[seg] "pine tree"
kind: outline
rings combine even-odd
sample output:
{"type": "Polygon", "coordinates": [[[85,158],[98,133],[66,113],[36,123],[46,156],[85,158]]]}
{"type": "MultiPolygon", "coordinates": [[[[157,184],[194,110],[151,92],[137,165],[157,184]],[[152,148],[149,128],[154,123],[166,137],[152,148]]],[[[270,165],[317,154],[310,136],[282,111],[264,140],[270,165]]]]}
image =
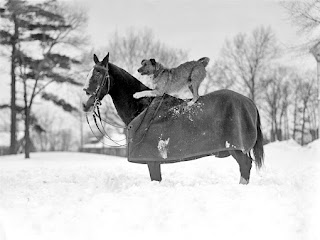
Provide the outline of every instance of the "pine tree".
{"type": "MultiPolygon", "coordinates": [[[[11,73],[12,81],[15,76],[14,81],[21,80],[23,87],[25,138],[25,157],[29,159],[30,153],[30,139],[29,135],[30,121],[32,106],[36,97],[40,95],[43,99],[51,101],[62,108],[66,111],[75,111],[77,110],[64,100],[53,94],[46,93],[45,90],[50,83],[66,83],[74,85],[81,85],[67,74],[73,65],[79,62],[66,53],[60,51],[67,46],[77,46],[82,43],[83,38],[77,38],[77,30],[81,28],[87,19],[82,12],[73,12],[64,6],[63,7],[56,1],[49,1],[37,4],[33,4],[18,0],[8,0],[2,12],[2,17],[8,21],[9,31],[2,27],[1,34],[1,43],[12,46],[13,52],[11,56],[13,69],[11,73]],[[17,32],[12,30],[17,28],[17,32]]],[[[11,109],[14,107],[11,101],[11,109]]],[[[12,91],[16,92],[14,88],[12,91]]]]}
{"type": "Polygon", "coordinates": [[[11,125],[10,130],[11,134],[10,147],[10,154],[16,153],[17,149],[16,124],[17,126],[16,95],[16,62],[17,56],[16,52],[19,36],[19,31],[20,15],[23,11],[23,1],[7,1],[5,8],[0,8],[0,13],[1,18],[5,19],[9,22],[9,26],[1,26],[0,33],[0,41],[1,45],[10,46],[12,50],[11,51],[11,100],[10,104],[11,114],[11,125]]]}

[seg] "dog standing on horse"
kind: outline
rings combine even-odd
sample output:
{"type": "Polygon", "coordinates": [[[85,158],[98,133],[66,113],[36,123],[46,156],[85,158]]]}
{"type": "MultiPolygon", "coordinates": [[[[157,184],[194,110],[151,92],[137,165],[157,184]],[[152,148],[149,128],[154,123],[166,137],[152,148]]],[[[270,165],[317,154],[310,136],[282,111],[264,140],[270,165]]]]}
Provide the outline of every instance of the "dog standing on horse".
{"type": "Polygon", "coordinates": [[[152,59],[147,60],[145,59],[141,61],[142,66],[137,71],[142,75],[153,75],[153,82],[155,86],[155,89],[138,92],[134,94],[134,98],[150,97],[161,96],[165,93],[169,95],[175,93],[183,88],[183,87],[188,86],[193,95],[193,99],[188,103],[189,106],[193,105],[199,98],[198,90],[201,83],[206,76],[206,70],[205,68],[208,64],[210,59],[208,57],[204,57],[196,61],[192,61],[186,62],[182,64],[175,68],[170,69],[166,68],[161,64],[152,59]]]}

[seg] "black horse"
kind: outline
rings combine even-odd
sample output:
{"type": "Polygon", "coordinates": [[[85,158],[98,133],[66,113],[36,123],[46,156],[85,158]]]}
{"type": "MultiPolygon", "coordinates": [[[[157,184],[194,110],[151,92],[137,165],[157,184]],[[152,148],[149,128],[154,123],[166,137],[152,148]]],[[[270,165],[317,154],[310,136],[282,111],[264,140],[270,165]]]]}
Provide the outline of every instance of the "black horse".
{"type": "MultiPolygon", "coordinates": [[[[263,150],[263,137],[260,126],[260,118],[257,108],[251,100],[244,96],[229,90],[222,90],[202,96],[198,101],[203,104],[207,119],[215,119],[216,115],[222,112],[228,116],[228,119],[223,119],[205,129],[210,132],[219,132],[214,126],[223,128],[218,135],[226,146],[220,147],[212,151],[207,151],[198,156],[194,156],[188,159],[193,159],[207,155],[214,155],[218,157],[222,157],[233,156],[239,165],[241,174],[240,181],[241,184],[248,184],[253,160],[250,154],[253,152],[255,164],[259,169],[263,164],[264,151],[263,150]],[[235,136],[242,147],[237,147],[231,144],[232,140],[229,136],[235,136]],[[215,106],[212,102],[218,100],[219,104],[215,106]],[[226,131],[230,134],[227,137],[226,131]]],[[[93,57],[95,65],[88,75],[87,83],[84,88],[87,98],[83,103],[83,110],[87,112],[91,111],[96,105],[96,103],[101,101],[105,95],[109,94],[112,99],[119,116],[127,127],[139,114],[150,107],[151,103],[160,98],[146,98],[136,99],[132,96],[137,92],[150,89],[124,70],[109,62],[109,52],[104,59],[100,62],[96,55],[93,57]]],[[[151,180],[161,181],[161,175],[160,164],[164,161],[159,161],[152,159],[152,161],[144,161],[148,166],[151,180]]]]}

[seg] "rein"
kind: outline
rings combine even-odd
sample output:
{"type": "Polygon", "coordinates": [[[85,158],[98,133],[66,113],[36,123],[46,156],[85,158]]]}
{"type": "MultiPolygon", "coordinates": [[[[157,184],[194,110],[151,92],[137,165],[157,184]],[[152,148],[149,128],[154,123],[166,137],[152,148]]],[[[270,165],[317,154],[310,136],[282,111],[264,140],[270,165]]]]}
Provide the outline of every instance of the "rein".
{"type": "Polygon", "coordinates": [[[113,147],[118,148],[125,147],[128,145],[126,144],[120,144],[119,142],[126,140],[127,139],[116,140],[112,139],[108,134],[102,125],[100,118],[99,117],[101,128],[99,126],[97,119],[95,115],[93,115],[93,117],[95,124],[97,127],[99,131],[102,135],[105,138],[113,142],[116,145],[111,145],[107,144],[98,138],[98,137],[94,132],[91,126],[88,118],[88,114],[86,114],[86,119],[89,127],[92,133],[99,141],[100,142],[109,147],[113,147]]]}

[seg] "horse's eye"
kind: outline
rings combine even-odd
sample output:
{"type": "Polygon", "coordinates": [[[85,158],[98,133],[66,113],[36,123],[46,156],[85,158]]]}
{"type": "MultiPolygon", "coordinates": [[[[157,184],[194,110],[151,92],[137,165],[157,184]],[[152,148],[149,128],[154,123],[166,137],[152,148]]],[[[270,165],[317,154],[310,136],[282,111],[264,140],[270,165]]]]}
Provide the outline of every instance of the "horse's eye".
{"type": "Polygon", "coordinates": [[[101,74],[100,72],[96,71],[93,76],[94,77],[93,80],[96,81],[97,81],[98,78],[100,78],[101,74]]]}

